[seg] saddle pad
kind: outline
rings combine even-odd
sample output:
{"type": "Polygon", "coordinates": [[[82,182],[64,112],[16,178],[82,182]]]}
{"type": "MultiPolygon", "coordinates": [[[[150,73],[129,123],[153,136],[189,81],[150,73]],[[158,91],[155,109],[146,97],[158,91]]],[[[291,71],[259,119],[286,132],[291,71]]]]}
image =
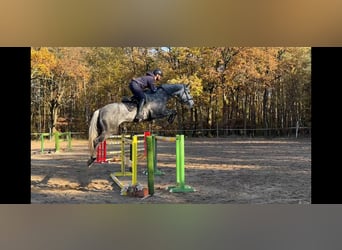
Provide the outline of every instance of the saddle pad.
{"type": "Polygon", "coordinates": [[[137,103],[133,101],[123,100],[122,99],[122,103],[125,105],[128,110],[128,111],[132,111],[133,109],[137,108],[137,103]]]}

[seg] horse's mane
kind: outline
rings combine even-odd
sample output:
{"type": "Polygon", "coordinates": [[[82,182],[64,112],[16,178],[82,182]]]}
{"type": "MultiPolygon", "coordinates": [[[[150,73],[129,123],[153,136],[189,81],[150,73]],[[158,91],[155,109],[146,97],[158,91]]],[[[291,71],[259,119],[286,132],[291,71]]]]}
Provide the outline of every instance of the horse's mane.
{"type": "Polygon", "coordinates": [[[159,88],[179,88],[183,86],[185,84],[179,83],[173,83],[175,84],[168,83],[164,83],[160,85],[159,88]]]}
{"type": "MultiPolygon", "coordinates": [[[[157,87],[157,91],[164,90],[170,93],[173,93],[177,91],[181,88],[182,88],[184,84],[180,83],[172,84],[168,83],[164,83],[162,84],[157,87]]],[[[150,90],[146,90],[145,93],[150,94],[152,94],[152,91],[150,90]]]]}

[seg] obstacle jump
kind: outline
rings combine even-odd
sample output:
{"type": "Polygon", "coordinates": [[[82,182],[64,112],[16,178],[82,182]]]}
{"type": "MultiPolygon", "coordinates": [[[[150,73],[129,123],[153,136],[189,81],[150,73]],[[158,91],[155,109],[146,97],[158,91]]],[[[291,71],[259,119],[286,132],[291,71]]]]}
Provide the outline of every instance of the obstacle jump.
{"type": "MultiPolygon", "coordinates": [[[[138,141],[138,137],[144,136],[144,138],[151,133],[145,131],[144,135],[134,135],[131,140],[124,135],[118,136],[113,136],[111,138],[120,139],[121,150],[115,152],[120,152],[121,162],[121,167],[120,172],[111,173],[110,176],[116,184],[120,187],[121,191],[120,194],[125,195],[142,197],[147,193],[147,189],[145,188],[137,182],[137,175],[138,149],[138,142],[142,142],[142,140],[138,141]],[[126,171],[126,157],[125,152],[126,154],[125,147],[126,145],[130,145],[130,149],[131,171],[126,171]],[[131,176],[132,178],[130,184],[126,185],[117,178],[124,176],[131,176]]],[[[106,158],[107,148],[105,141],[99,145],[100,148],[97,153],[99,162],[109,162],[106,158]]],[[[146,145],[145,138],[144,140],[144,145],[146,145]]],[[[146,153],[145,147],[144,148],[146,153]]]]}
{"type": "Polygon", "coordinates": [[[125,142],[124,138],[131,138],[131,136],[129,135],[113,135],[109,137],[108,138],[108,139],[99,144],[98,148],[97,149],[96,163],[109,163],[115,159],[114,155],[116,154],[120,154],[120,160],[123,153],[124,155],[125,153],[125,142]],[[108,146],[109,144],[114,145],[121,145],[120,150],[116,151],[108,151],[108,146]],[[112,158],[107,158],[108,153],[109,154],[114,154],[112,158]]]}
{"type": "MultiPolygon", "coordinates": [[[[154,176],[158,175],[162,175],[166,174],[157,168],[157,141],[170,142],[176,142],[176,185],[167,187],[167,190],[174,193],[179,192],[194,192],[195,190],[191,186],[185,185],[184,149],[184,135],[178,135],[175,137],[168,137],[153,135],[151,136],[149,132],[145,132],[144,137],[145,138],[144,143],[145,154],[147,158],[147,173],[148,189],[145,188],[138,183],[137,178],[138,146],[138,135],[133,136],[132,139],[127,138],[124,134],[119,137],[121,141],[121,171],[110,174],[110,176],[113,180],[121,189],[121,195],[125,195],[143,197],[147,195],[147,189],[150,196],[154,195],[154,176]],[[126,172],[125,155],[125,146],[130,144],[131,166],[131,172],[126,172]],[[131,184],[126,185],[117,178],[123,176],[132,176],[131,184]]],[[[105,142],[103,143],[98,153],[99,161],[108,161],[106,158],[106,154],[102,154],[107,150],[105,142]]]]}
{"type": "Polygon", "coordinates": [[[126,186],[116,177],[123,176],[131,176],[132,178],[131,182],[131,186],[136,186],[137,184],[137,145],[138,143],[137,136],[133,136],[132,140],[131,141],[122,136],[121,151],[121,171],[119,172],[111,173],[110,176],[113,180],[121,189],[121,195],[127,195],[127,190],[129,186],[130,185],[126,186]],[[126,172],[125,169],[126,168],[125,163],[125,152],[124,154],[125,146],[125,142],[127,142],[131,143],[132,147],[132,157],[131,172],[126,172]]]}
{"type": "Polygon", "coordinates": [[[156,145],[157,145],[156,141],[176,142],[176,186],[170,186],[166,189],[170,192],[194,192],[195,190],[191,186],[185,185],[185,174],[184,157],[185,153],[184,144],[184,135],[178,135],[175,137],[167,137],[151,135],[146,137],[147,145],[147,150],[148,184],[148,189],[149,195],[154,195],[154,181],[155,171],[159,172],[158,171],[157,166],[157,149],[156,145]]]}
{"type": "MultiPolygon", "coordinates": [[[[60,148],[60,141],[61,137],[65,136],[67,141],[67,149],[70,150],[71,150],[71,132],[63,132],[65,133],[58,132],[54,132],[56,133],[53,133],[55,141],[55,152],[59,152],[60,148]]],[[[51,134],[49,133],[41,133],[40,137],[41,145],[41,153],[44,153],[44,143],[45,137],[51,137],[51,134]]]]}
{"type": "MultiPolygon", "coordinates": [[[[126,159],[121,156],[126,153],[125,145],[129,145],[131,146],[130,140],[132,139],[132,135],[111,135],[111,136],[101,143],[99,145],[97,149],[97,154],[95,162],[98,163],[108,163],[112,161],[115,161],[115,157],[114,155],[112,159],[106,157],[109,154],[120,154],[120,161],[124,160],[126,159]],[[120,150],[114,151],[108,151],[108,147],[106,146],[109,144],[120,144],[121,146],[120,150]],[[128,141],[123,140],[125,137],[128,141]]],[[[136,135],[136,136],[145,138],[142,140],[138,140],[138,143],[144,142],[144,147],[142,148],[138,148],[137,151],[139,152],[144,150],[143,154],[138,154],[138,158],[142,159],[147,157],[146,156],[147,152],[146,145],[146,136],[150,135],[149,131],[144,132],[144,134],[138,135],[136,135]]],[[[132,160],[132,148],[130,148],[130,160],[132,160]]]]}

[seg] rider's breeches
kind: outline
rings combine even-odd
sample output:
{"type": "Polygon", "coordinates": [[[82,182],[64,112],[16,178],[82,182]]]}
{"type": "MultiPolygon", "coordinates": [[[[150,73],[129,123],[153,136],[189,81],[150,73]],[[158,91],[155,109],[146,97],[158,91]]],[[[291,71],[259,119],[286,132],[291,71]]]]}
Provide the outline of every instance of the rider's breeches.
{"type": "Polygon", "coordinates": [[[140,87],[135,81],[131,81],[129,85],[129,87],[134,96],[135,96],[140,100],[145,99],[145,95],[143,91],[140,87]]]}

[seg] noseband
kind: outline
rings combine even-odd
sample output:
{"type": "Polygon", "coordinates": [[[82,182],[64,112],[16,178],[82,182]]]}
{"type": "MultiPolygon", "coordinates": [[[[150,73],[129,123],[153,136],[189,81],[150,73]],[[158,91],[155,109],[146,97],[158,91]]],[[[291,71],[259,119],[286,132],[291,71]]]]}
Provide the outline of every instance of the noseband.
{"type": "Polygon", "coordinates": [[[186,88],[184,84],[183,86],[183,90],[184,89],[183,93],[181,97],[181,102],[184,103],[189,103],[190,100],[194,100],[193,99],[192,97],[189,97],[189,95],[187,91],[186,92],[186,88]],[[184,93],[186,97],[186,99],[184,102],[183,97],[184,93]]]}

